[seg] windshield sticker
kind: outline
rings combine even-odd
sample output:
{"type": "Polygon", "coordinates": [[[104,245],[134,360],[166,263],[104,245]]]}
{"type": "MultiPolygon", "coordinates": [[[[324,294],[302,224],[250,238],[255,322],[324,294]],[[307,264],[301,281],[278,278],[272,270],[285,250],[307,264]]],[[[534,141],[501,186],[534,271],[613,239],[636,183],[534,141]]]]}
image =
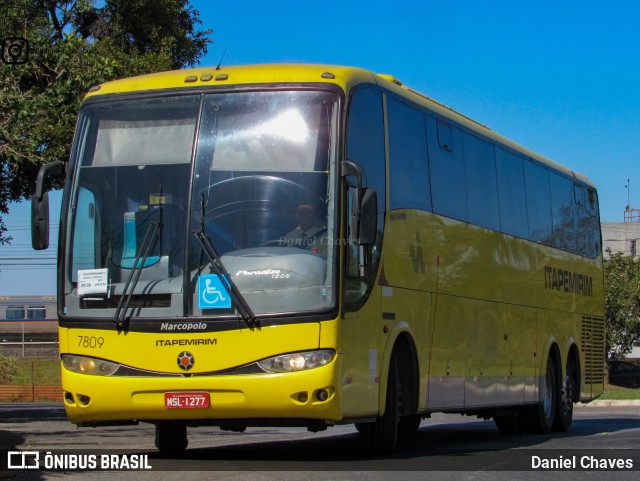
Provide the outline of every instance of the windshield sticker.
{"type": "Polygon", "coordinates": [[[92,294],[106,294],[108,289],[108,269],[106,268],[100,269],[78,270],[77,294],[81,296],[92,294]]]}
{"type": "Polygon", "coordinates": [[[202,275],[198,277],[198,309],[226,309],[231,308],[231,297],[227,291],[227,289],[219,276],[214,274],[210,274],[206,275],[202,275]]]}

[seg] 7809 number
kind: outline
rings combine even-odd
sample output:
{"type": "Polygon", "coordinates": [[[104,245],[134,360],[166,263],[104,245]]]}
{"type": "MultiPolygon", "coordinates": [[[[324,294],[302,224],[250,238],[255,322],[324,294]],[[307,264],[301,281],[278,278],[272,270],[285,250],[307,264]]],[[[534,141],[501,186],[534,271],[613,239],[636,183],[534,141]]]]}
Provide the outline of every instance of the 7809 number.
{"type": "Polygon", "coordinates": [[[101,348],[104,343],[104,337],[86,336],[78,336],[78,347],[91,348],[101,348]]]}

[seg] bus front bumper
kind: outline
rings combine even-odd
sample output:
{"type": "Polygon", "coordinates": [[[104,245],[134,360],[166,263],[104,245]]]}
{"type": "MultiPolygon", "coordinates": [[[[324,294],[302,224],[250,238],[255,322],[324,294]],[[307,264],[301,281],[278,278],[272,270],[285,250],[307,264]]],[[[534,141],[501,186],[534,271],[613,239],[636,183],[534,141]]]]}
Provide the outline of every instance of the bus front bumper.
{"type": "Polygon", "coordinates": [[[126,377],[87,375],[62,369],[62,382],[65,408],[70,421],[79,425],[122,424],[134,421],[152,422],[175,421],[196,425],[200,419],[203,424],[216,424],[216,421],[247,419],[249,426],[251,420],[260,420],[263,426],[271,419],[277,426],[279,420],[322,420],[331,423],[341,420],[340,403],[334,375],[334,363],[326,366],[299,372],[254,375],[173,377],[126,377]],[[180,396],[197,401],[193,403],[178,403],[174,400],[180,396]],[[208,407],[202,407],[202,398],[207,399],[208,407]]]}

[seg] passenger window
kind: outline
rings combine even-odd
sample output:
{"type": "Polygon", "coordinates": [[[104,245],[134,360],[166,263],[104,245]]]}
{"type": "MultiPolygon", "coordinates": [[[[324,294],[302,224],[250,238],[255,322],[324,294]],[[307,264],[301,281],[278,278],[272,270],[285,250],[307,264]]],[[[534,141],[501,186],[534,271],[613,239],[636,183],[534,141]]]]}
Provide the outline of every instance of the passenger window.
{"type": "Polygon", "coordinates": [[[528,238],[535,242],[551,245],[551,234],[552,230],[551,215],[551,204],[549,182],[549,174],[547,169],[531,161],[524,161],[526,198],[527,208],[529,233],[528,238]]]}
{"type": "Polygon", "coordinates": [[[550,177],[551,200],[552,208],[553,238],[552,246],[557,248],[572,252],[576,252],[576,232],[574,218],[574,191],[572,181],[558,174],[552,173],[550,177]]]}
{"type": "Polygon", "coordinates": [[[494,149],[492,144],[467,133],[463,133],[463,145],[468,205],[468,219],[463,219],[473,224],[497,231],[500,230],[499,212],[494,149]]]}
{"type": "Polygon", "coordinates": [[[432,139],[438,138],[438,127],[441,123],[433,117],[427,115],[429,169],[430,173],[433,210],[437,214],[465,221],[468,217],[467,191],[464,159],[462,155],[462,132],[458,129],[451,129],[451,143],[452,149],[441,149],[432,139]]]}
{"type": "Polygon", "coordinates": [[[503,233],[526,239],[528,236],[528,226],[523,159],[520,157],[501,148],[495,148],[496,160],[496,168],[498,189],[501,230],[503,233]]]}
{"type": "Polygon", "coordinates": [[[427,156],[427,142],[425,117],[422,112],[392,98],[388,98],[387,106],[389,131],[390,179],[390,209],[413,208],[430,211],[431,206],[430,183],[427,156]]]}

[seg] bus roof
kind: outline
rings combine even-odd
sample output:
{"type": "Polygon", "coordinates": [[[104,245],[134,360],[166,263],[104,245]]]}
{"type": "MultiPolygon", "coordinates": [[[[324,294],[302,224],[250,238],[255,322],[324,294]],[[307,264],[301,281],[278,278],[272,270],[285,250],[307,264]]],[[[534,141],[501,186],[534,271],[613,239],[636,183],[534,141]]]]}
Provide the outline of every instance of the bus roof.
{"type": "Polygon", "coordinates": [[[333,65],[311,64],[264,64],[243,66],[205,67],[161,72],[108,82],[91,88],[85,99],[97,96],[168,89],[218,87],[234,85],[304,83],[333,84],[339,86],[344,92],[348,92],[357,85],[366,83],[377,84],[417,104],[425,107],[444,118],[462,125],[469,130],[503,145],[593,187],[592,183],[585,177],[494,132],[487,126],[421,93],[409,88],[396,78],[390,75],[373,73],[361,68],[333,65]]]}

